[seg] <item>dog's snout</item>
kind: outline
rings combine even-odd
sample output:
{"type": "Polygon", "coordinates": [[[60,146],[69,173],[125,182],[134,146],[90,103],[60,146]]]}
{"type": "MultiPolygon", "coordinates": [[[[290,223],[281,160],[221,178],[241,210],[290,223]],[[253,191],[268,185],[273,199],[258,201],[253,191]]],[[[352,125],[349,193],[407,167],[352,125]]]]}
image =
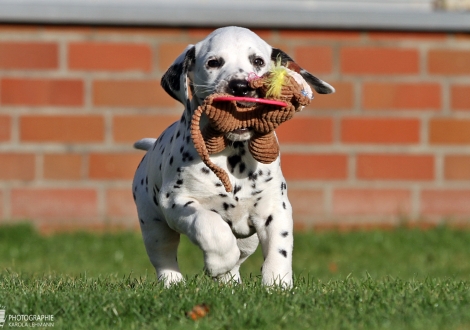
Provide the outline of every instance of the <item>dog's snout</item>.
{"type": "Polygon", "coordinates": [[[248,84],[248,80],[236,79],[235,79],[230,81],[228,87],[230,92],[235,96],[248,96],[253,90],[248,84]]]}

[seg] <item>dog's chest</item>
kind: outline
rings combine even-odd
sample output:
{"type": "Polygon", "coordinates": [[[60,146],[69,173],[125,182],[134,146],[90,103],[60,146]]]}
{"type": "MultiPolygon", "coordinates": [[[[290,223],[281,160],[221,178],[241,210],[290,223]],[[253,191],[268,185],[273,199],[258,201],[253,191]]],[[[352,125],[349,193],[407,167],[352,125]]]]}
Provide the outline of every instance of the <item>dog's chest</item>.
{"type": "Polygon", "coordinates": [[[232,146],[220,153],[211,157],[214,163],[225,170],[228,174],[233,188],[231,192],[227,192],[218,178],[200,161],[189,168],[181,170],[180,176],[183,182],[188,183],[186,192],[197,200],[206,209],[216,213],[231,227],[235,237],[246,237],[251,235],[255,232],[256,222],[266,218],[273,202],[278,199],[282,175],[277,161],[271,164],[261,164],[254,160],[248,150],[246,143],[234,142],[232,146]]]}

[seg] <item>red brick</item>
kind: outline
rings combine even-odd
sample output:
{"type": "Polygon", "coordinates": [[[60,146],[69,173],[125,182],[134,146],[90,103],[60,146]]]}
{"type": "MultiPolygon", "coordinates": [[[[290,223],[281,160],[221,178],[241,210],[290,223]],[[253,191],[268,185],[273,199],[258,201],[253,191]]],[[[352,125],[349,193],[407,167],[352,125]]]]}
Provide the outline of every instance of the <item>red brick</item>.
{"type": "Polygon", "coordinates": [[[408,214],[411,210],[411,193],[409,190],[399,189],[336,189],[333,193],[333,213],[336,215],[348,216],[355,215],[393,215],[408,214]]]}
{"type": "Polygon", "coordinates": [[[32,25],[28,25],[8,24],[3,23],[1,24],[0,25],[0,33],[27,33],[29,34],[38,32],[41,29],[37,26],[32,25]]]}
{"type": "Polygon", "coordinates": [[[133,35],[158,37],[167,38],[169,37],[174,38],[185,34],[181,28],[173,28],[151,27],[137,27],[125,26],[115,27],[101,26],[94,28],[96,34],[105,36],[114,35],[112,34],[121,36],[124,35],[126,36],[133,35]]]}
{"type": "Polygon", "coordinates": [[[313,217],[323,216],[325,214],[324,205],[324,194],[322,190],[300,189],[292,189],[288,187],[288,196],[292,206],[293,212],[294,222],[297,229],[299,226],[304,226],[309,223],[311,223],[313,217]]]}
{"type": "Polygon", "coordinates": [[[176,105],[176,101],[169,96],[160,85],[160,82],[155,80],[124,80],[120,81],[112,80],[98,80],[93,83],[93,103],[97,106],[139,107],[167,107],[176,105]]]}
{"type": "Polygon", "coordinates": [[[84,42],[69,44],[68,62],[70,68],[74,70],[109,71],[122,71],[133,70],[149,72],[152,66],[152,52],[150,46],[145,44],[123,43],[106,43],[84,42]]]}
{"type": "Polygon", "coordinates": [[[342,73],[347,74],[385,74],[389,75],[406,74],[415,74],[419,73],[419,52],[415,49],[392,48],[358,47],[344,47],[340,53],[340,60],[342,73]]]}
{"type": "Polygon", "coordinates": [[[180,116],[162,115],[124,115],[120,116],[114,116],[113,121],[113,137],[115,142],[134,142],[144,137],[157,137],[172,123],[180,119],[180,116]]]}
{"type": "Polygon", "coordinates": [[[50,219],[61,220],[66,224],[72,219],[76,219],[93,217],[97,217],[98,213],[97,200],[97,192],[93,189],[82,189],[78,188],[72,189],[48,188],[20,188],[11,190],[11,213],[13,218],[30,219],[50,219]]]}
{"type": "Polygon", "coordinates": [[[0,42],[0,68],[9,70],[14,69],[54,69],[58,67],[58,45],[55,43],[43,42],[0,42]]]}
{"type": "Polygon", "coordinates": [[[11,139],[11,127],[12,123],[11,122],[11,118],[8,116],[0,116],[0,141],[7,141],[11,139]]]}
{"type": "Polygon", "coordinates": [[[90,26],[68,25],[47,25],[43,26],[40,26],[41,32],[46,33],[61,34],[65,34],[69,35],[71,34],[80,35],[80,37],[89,37],[93,34],[94,30],[94,27],[90,26]]]}
{"type": "Polygon", "coordinates": [[[158,68],[163,71],[166,71],[171,65],[174,61],[183,51],[189,44],[185,42],[173,42],[171,43],[163,43],[159,44],[157,51],[158,61],[158,68]]]}
{"type": "Polygon", "coordinates": [[[283,153],[281,159],[282,171],[286,178],[290,180],[341,180],[347,178],[347,156],[340,154],[295,154],[283,153]]]}
{"type": "Polygon", "coordinates": [[[326,81],[336,89],[335,93],[331,94],[318,94],[314,92],[314,98],[309,106],[306,107],[307,110],[318,110],[345,109],[351,109],[354,105],[354,89],[352,83],[347,82],[331,81],[326,81]]]}
{"type": "Polygon", "coordinates": [[[451,103],[452,109],[457,110],[470,110],[470,85],[454,85],[452,86],[451,87],[451,103]]]}
{"type": "Polygon", "coordinates": [[[20,118],[20,140],[30,142],[58,142],[67,143],[90,142],[98,142],[104,140],[104,121],[103,117],[94,115],[76,116],[51,115],[37,116],[32,115],[30,116],[24,116],[20,118]]]}
{"type": "Polygon", "coordinates": [[[449,155],[445,157],[444,168],[444,175],[445,179],[452,180],[470,180],[470,155],[449,155]]]}
{"type": "Polygon", "coordinates": [[[424,190],[421,194],[421,214],[430,216],[431,215],[444,216],[461,215],[470,216],[470,190],[424,190]]]}
{"type": "Polygon", "coordinates": [[[281,125],[276,131],[280,142],[281,143],[330,143],[333,139],[333,120],[329,118],[296,117],[281,125]]]}
{"type": "Polygon", "coordinates": [[[438,49],[434,50],[430,50],[428,56],[428,69],[429,73],[433,74],[452,75],[466,75],[470,74],[470,50],[460,50],[438,49]]]}
{"type": "Polygon", "coordinates": [[[419,42],[424,41],[424,42],[429,41],[447,41],[447,33],[416,32],[400,32],[388,31],[382,32],[367,32],[369,39],[376,41],[384,40],[391,41],[415,41],[419,42]]]}
{"type": "Polygon", "coordinates": [[[434,179],[434,157],[431,155],[414,155],[392,154],[362,154],[357,156],[357,178],[367,180],[430,180],[434,179]]]}
{"type": "Polygon", "coordinates": [[[5,78],[1,80],[0,101],[4,105],[49,106],[82,106],[84,97],[84,85],[81,80],[67,79],[39,79],[5,78]]]}
{"type": "Polygon", "coordinates": [[[137,223],[138,217],[135,204],[132,195],[132,191],[129,189],[125,189],[114,188],[106,190],[106,207],[107,211],[106,214],[112,218],[126,218],[135,219],[137,223]]]}
{"type": "Polygon", "coordinates": [[[0,180],[15,180],[30,181],[35,178],[35,157],[33,154],[17,153],[0,153],[0,180]]]}
{"type": "Polygon", "coordinates": [[[341,140],[346,143],[371,143],[394,144],[403,144],[418,143],[420,138],[420,121],[417,119],[391,118],[344,118],[341,123],[341,140]]]}
{"type": "Polygon", "coordinates": [[[81,179],[82,167],[82,156],[79,154],[44,154],[44,162],[43,166],[44,170],[44,175],[43,173],[45,179],[60,180],[77,180],[81,179]]]}
{"type": "Polygon", "coordinates": [[[437,118],[436,118],[430,120],[429,125],[429,142],[433,144],[470,144],[470,120],[466,119],[437,118]]]}
{"type": "Polygon", "coordinates": [[[294,59],[301,67],[310,72],[314,74],[319,73],[331,73],[333,68],[333,52],[331,47],[327,46],[299,46],[295,48],[294,59]]]}
{"type": "Polygon", "coordinates": [[[372,82],[363,84],[363,108],[370,110],[393,109],[426,110],[437,110],[441,109],[442,102],[441,95],[441,86],[436,83],[387,83],[372,82]]]}
{"type": "Polygon", "coordinates": [[[300,30],[294,29],[296,30],[283,30],[279,31],[279,35],[281,38],[290,40],[293,39],[305,39],[327,41],[355,41],[359,40],[361,36],[361,32],[351,31],[326,31],[300,30]]]}
{"type": "Polygon", "coordinates": [[[129,180],[132,179],[139,163],[144,155],[145,154],[138,152],[140,153],[92,153],[89,157],[89,179],[102,179],[106,180],[115,179],[129,180]]]}

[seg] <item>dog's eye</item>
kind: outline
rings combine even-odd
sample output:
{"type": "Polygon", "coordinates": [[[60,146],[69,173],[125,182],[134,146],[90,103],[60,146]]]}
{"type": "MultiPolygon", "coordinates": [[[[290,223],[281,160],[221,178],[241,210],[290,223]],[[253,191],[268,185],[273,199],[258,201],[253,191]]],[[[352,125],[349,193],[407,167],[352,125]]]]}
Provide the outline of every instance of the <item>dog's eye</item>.
{"type": "Polygon", "coordinates": [[[253,62],[253,66],[254,65],[258,67],[260,67],[264,66],[265,63],[263,59],[258,57],[259,58],[255,58],[253,62]]]}
{"type": "Polygon", "coordinates": [[[222,62],[217,59],[211,59],[207,62],[207,66],[211,68],[217,68],[221,66],[222,64],[222,62]]]}

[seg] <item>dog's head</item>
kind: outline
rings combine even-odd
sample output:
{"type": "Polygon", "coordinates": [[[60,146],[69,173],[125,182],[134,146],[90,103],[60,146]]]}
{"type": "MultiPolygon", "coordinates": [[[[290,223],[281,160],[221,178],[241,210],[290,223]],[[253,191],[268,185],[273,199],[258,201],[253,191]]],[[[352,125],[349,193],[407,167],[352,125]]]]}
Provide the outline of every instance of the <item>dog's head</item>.
{"type": "MultiPolygon", "coordinates": [[[[227,93],[239,96],[257,97],[257,91],[249,87],[248,80],[249,75],[261,76],[269,70],[274,62],[281,60],[282,65],[292,68],[300,74],[313,88],[317,92],[321,94],[334,93],[334,88],[325,82],[319,79],[297,65],[294,60],[281,50],[272,47],[250,30],[238,27],[224,27],[216,30],[195,45],[189,45],[170,67],[162,78],[162,85],[166,92],[185,106],[187,112],[201,104],[207,96],[216,93],[227,93]],[[188,85],[191,90],[192,101],[189,96],[188,85]]],[[[246,131],[228,133],[227,137],[232,140],[247,140],[252,136],[248,128],[246,131]]]]}

